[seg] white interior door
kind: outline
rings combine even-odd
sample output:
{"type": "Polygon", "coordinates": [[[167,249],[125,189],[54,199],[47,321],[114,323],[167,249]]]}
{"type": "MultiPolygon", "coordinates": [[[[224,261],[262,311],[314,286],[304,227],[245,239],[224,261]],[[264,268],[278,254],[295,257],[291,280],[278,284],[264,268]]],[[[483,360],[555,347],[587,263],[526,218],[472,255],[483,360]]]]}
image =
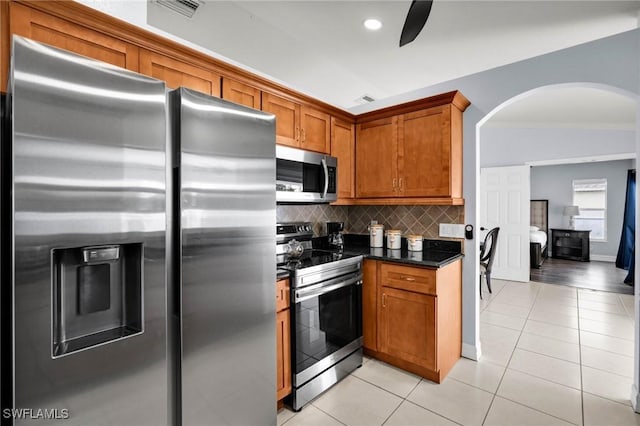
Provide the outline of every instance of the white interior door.
{"type": "MultiPolygon", "coordinates": [[[[517,281],[528,282],[530,270],[529,251],[530,201],[530,166],[511,166],[507,167],[481,168],[481,175],[480,190],[481,226],[489,230],[495,227],[500,227],[497,246],[491,276],[493,278],[517,281]]],[[[480,234],[481,238],[485,237],[487,230],[480,234]]]]}

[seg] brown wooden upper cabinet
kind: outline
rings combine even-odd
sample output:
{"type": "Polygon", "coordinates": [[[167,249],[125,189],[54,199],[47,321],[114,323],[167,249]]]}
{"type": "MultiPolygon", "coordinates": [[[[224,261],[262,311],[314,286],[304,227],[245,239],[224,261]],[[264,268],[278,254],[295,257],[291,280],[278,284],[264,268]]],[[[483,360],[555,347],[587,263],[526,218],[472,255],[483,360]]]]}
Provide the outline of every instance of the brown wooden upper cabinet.
{"type": "Polygon", "coordinates": [[[200,92],[218,97],[220,97],[220,85],[221,79],[220,75],[210,70],[157,53],[141,49],[140,52],[140,73],[144,74],[151,77],[165,81],[168,88],[186,87],[200,92]]]}
{"type": "MultiPolygon", "coordinates": [[[[453,144],[461,144],[462,141],[451,141],[451,105],[445,105],[403,115],[399,117],[398,126],[398,170],[402,172],[398,173],[398,194],[405,197],[435,196],[450,197],[462,197],[461,186],[453,187],[455,178],[452,173],[452,168],[459,167],[462,161],[460,149],[459,158],[452,158],[453,144]]],[[[456,173],[462,173],[461,167],[456,173]]]]}
{"type": "Polygon", "coordinates": [[[331,150],[330,139],[330,115],[309,106],[303,105],[301,111],[301,143],[300,147],[303,149],[329,154],[331,150]]]}
{"type": "Polygon", "coordinates": [[[419,198],[426,204],[430,198],[437,199],[445,205],[449,199],[453,204],[462,199],[462,113],[470,103],[458,92],[450,92],[442,95],[368,114],[358,118],[359,123],[356,130],[356,195],[357,199],[376,198],[402,199],[409,200],[419,198]]]}
{"type": "Polygon", "coordinates": [[[261,104],[261,91],[258,89],[249,85],[242,83],[226,77],[222,78],[222,98],[241,105],[260,110],[261,104]]]}
{"type": "Polygon", "coordinates": [[[331,132],[330,115],[314,108],[293,101],[268,92],[262,92],[262,110],[276,115],[276,143],[293,147],[329,154],[331,150],[330,138],[331,132]]]}
{"type": "Polygon", "coordinates": [[[294,147],[299,147],[300,115],[301,105],[289,100],[267,92],[262,92],[262,110],[276,115],[276,143],[294,147]]]}
{"type": "MultiPolygon", "coordinates": [[[[134,71],[138,71],[138,56],[139,48],[134,45],[74,23],[33,9],[24,5],[12,2],[8,4],[9,10],[9,33],[25,37],[114,65],[134,71]]],[[[6,82],[2,81],[3,89],[6,82]]]]}
{"type": "Polygon", "coordinates": [[[331,117],[331,155],[338,159],[338,170],[337,193],[338,199],[350,199],[355,197],[355,133],[354,124],[331,117]]]}
{"type": "Polygon", "coordinates": [[[357,125],[356,136],[356,197],[360,198],[379,197],[397,197],[398,173],[397,151],[398,137],[398,118],[394,116],[360,124],[357,125]]]}

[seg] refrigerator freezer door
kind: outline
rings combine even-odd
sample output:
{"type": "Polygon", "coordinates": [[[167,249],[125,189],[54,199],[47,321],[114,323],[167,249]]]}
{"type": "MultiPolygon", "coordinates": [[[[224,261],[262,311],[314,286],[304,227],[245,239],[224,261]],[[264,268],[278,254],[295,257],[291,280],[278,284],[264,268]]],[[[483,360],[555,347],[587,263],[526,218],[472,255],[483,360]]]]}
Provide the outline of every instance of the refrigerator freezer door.
{"type": "MultiPolygon", "coordinates": [[[[166,333],[165,243],[166,175],[166,104],[164,83],[16,36],[13,41],[10,89],[13,112],[13,215],[14,353],[15,373],[14,390],[15,408],[54,409],[52,424],[75,425],[168,425],[166,333]]],[[[40,423],[42,419],[29,420],[36,411],[17,420],[16,424],[40,423]]]]}
{"type": "Polygon", "coordinates": [[[275,222],[275,120],[273,116],[186,89],[180,89],[172,94],[172,99],[178,99],[180,158],[180,197],[182,232],[182,306],[182,425],[267,425],[276,423],[275,342],[275,222]]]}

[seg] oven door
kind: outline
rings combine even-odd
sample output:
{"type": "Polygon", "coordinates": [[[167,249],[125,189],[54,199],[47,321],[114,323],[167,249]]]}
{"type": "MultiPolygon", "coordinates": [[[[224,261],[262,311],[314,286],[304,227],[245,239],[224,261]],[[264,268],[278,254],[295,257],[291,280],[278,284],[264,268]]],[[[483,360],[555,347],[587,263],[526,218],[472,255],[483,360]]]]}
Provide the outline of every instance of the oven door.
{"type": "Polygon", "coordinates": [[[292,353],[293,387],[299,387],[352,353],[362,347],[362,273],[354,273],[298,289],[293,292],[292,353]]]}

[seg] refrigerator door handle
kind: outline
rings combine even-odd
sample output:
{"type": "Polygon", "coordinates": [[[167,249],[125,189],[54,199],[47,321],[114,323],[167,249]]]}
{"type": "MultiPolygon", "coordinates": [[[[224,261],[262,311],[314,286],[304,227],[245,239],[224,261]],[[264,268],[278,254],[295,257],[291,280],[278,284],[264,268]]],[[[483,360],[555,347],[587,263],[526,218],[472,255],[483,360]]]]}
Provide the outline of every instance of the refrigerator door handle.
{"type": "Polygon", "coordinates": [[[322,158],[321,162],[324,172],[324,178],[325,176],[324,183],[324,187],[323,191],[322,198],[326,198],[328,190],[329,180],[329,176],[328,167],[327,165],[326,158],[322,158]]]}

